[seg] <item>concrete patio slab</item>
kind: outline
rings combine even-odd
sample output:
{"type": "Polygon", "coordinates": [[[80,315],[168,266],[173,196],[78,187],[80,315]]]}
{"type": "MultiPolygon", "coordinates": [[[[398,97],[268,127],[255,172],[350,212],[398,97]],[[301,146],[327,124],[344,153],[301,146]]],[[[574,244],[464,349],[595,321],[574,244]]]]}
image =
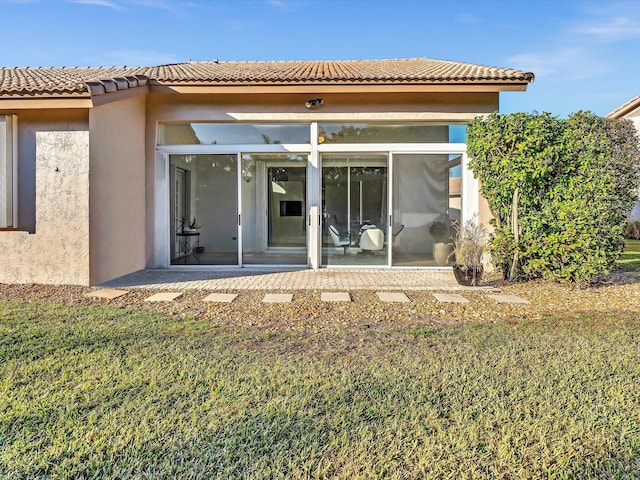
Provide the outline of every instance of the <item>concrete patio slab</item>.
{"type": "Polygon", "coordinates": [[[120,297],[129,293],[128,291],[115,289],[106,288],[83,294],[87,297],[99,298],[106,299],[114,299],[120,297]]]}
{"type": "Polygon", "coordinates": [[[266,294],[263,299],[263,303],[287,303],[291,302],[293,298],[293,294],[266,294]]]}
{"type": "Polygon", "coordinates": [[[487,295],[488,297],[493,299],[499,303],[511,303],[528,304],[531,303],[527,300],[522,298],[515,295],[487,295]]]}
{"type": "Polygon", "coordinates": [[[149,297],[145,299],[145,302],[167,302],[174,301],[184,294],[181,292],[160,292],[149,297]]]}
{"type": "Polygon", "coordinates": [[[404,293],[400,292],[375,292],[381,302],[410,302],[410,300],[404,293]]]}
{"type": "Polygon", "coordinates": [[[138,288],[178,291],[197,289],[215,291],[268,290],[273,291],[303,290],[342,291],[370,290],[377,291],[411,291],[415,290],[460,291],[470,288],[459,286],[452,275],[450,267],[446,269],[402,269],[396,270],[387,268],[375,269],[338,269],[324,268],[317,270],[305,268],[247,268],[231,267],[227,268],[173,267],[169,269],[145,269],[101,284],[102,287],[127,289],[138,288]]]}
{"type": "Polygon", "coordinates": [[[321,301],[326,302],[351,302],[352,300],[350,294],[347,292],[321,292],[321,301]]]}
{"type": "Polygon", "coordinates": [[[230,303],[232,303],[238,296],[238,294],[218,293],[212,293],[203,298],[204,303],[205,302],[230,303]]]}
{"type": "Polygon", "coordinates": [[[434,296],[438,302],[449,303],[467,303],[470,301],[463,296],[459,294],[434,293],[433,293],[433,297],[434,296]]]}

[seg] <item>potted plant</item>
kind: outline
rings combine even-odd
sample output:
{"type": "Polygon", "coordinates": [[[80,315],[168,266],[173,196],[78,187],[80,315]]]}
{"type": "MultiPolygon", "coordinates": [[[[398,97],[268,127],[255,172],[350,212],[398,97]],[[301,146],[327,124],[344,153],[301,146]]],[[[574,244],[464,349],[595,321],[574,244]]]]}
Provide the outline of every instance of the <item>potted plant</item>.
{"type": "Polygon", "coordinates": [[[487,245],[488,232],[485,227],[479,224],[476,217],[475,217],[462,224],[458,222],[454,224],[455,233],[453,237],[453,270],[455,277],[459,284],[467,286],[477,286],[482,277],[483,271],[482,257],[487,245]]]}
{"type": "Polygon", "coordinates": [[[198,224],[196,218],[185,217],[183,216],[179,222],[182,233],[197,232],[203,225],[198,224]]]}
{"type": "Polygon", "coordinates": [[[440,221],[436,221],[430,225],[429,231],[434,240],[433,251],[433,257],[437,265],[445,265],[449,263],[449,259],[453,248],[450,242],[450,230],[449,225],[440,221]]]}

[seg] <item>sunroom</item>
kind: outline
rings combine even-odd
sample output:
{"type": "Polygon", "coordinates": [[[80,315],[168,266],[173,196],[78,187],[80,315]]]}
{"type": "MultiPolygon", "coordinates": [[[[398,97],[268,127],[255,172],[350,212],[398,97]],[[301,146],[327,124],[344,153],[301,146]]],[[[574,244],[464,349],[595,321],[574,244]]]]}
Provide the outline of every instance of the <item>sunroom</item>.
{"type": "Polygon", "coordinates": [[[447,264],[447,255],[436,258],[433,245],[440,240],[432,235],[434,224],[449,227],[453,221],[468,218],[478,211],[477,183],[466,167],[465,126],[461,124],[439,124],[431,122],[355,123],[337,122],[265,123],[177,122],[160,123],[157,150],[165,180],[156,184],[166,209],[157,209],[156,218],[159,229],[168,231],[168,244],[161,252],[164,265],[196,265],[348,267],[431,267],[447,264]]]}

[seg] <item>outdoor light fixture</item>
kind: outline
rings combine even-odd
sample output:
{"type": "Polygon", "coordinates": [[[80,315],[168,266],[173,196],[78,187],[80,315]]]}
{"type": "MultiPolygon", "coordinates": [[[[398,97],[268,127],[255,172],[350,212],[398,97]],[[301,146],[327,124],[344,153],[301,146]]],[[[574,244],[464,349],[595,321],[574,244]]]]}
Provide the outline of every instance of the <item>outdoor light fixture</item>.
{"type": "Polygon", "coordinates": [[[311,109],[316,108],[323,104],[324,102],[323,98],[314,98],[316,99],[311,99],[305,102],[305,104],[304,104],[307,109],[311,109]]]}

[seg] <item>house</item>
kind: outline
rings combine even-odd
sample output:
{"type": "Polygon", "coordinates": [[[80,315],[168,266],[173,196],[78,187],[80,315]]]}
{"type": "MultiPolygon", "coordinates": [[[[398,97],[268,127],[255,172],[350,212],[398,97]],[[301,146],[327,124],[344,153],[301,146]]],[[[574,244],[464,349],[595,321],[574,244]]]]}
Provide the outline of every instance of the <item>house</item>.
{"type": "Polygon", "coordinates": [[[612,111],[607,114],[606,117],[611,118],[625,118],[631,120],[640,134],[640,94],[639,94],[621,105],[612,111]]]}
{"type": "Polygon", "coordinates": [[[467,167],[465,124],[477,116],[498,110],[500,91],[524,91],[535,76],[530,72],[423,58],[384,60],[234,62],[195,62],[147,67],[77,68],[4,68],[0,73],[0,282],[94,285],[145,268],[174,268],[178,265],[251,267],[264,265],[322,267],[435,267],[429,227],[433,222],[488,215],[475,179],[467,167]],[[331,232],[339,233],[337,245],[331,232]]]}
{"type": "MultiPolygon", "coordinates": [[[[639,94],[621,105],[606,115],[609,118],[624,118],[632,121],[640,135],[640,94],[639,94]]],[[[630,214],[629,221],[640,221],[640,200],[634,206],[630,214]]]]}

